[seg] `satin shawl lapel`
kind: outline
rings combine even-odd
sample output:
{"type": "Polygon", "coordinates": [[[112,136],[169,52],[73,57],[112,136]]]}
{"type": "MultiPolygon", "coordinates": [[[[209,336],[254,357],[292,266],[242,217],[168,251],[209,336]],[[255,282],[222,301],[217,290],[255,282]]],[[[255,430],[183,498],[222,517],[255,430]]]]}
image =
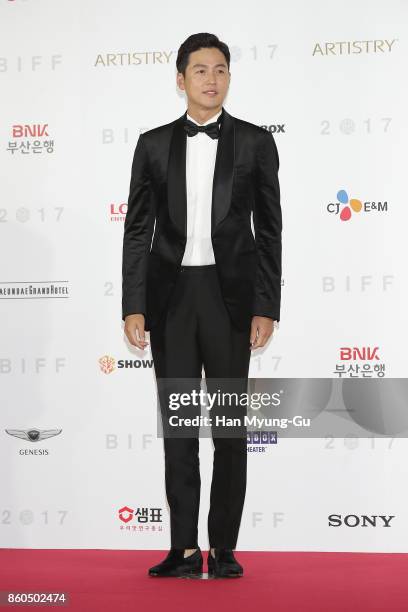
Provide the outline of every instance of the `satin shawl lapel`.
{"type": "MultiPolygon", "coordinates": [[[[212,214],[211,219],[213,235],[217,226],[227,215],[231,202],[235,154],[235,124],[232,116],[223,107],[223,121],[218,142],[214,173],[212,197],[212,214]]],[[[186,238],[187,224],[187,200],[186,177],[186,149],[187,135],[183,126],[187,111],[175,122],[171,139],[167,172],[167,190],[169,214],[172,221],[182,235],[186,238]]]]}

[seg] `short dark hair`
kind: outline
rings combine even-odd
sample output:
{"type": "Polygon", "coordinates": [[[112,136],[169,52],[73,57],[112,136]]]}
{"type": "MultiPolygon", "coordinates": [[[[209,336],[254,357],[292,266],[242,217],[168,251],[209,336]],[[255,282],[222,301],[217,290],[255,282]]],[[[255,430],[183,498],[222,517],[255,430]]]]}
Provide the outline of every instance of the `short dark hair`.
{"type": "Polygon", "coordinates": [[[181,45],[178,51],[176,63],[177,71],[185,76],[185,72],[189,61],[189,54],[202,48],[217,48],[224,54],[229,71],[230,65],[230,52],[227,44],[219,40],[219,39],[216,35],[209,33],[197,33],[189,36],[181,45]]]}

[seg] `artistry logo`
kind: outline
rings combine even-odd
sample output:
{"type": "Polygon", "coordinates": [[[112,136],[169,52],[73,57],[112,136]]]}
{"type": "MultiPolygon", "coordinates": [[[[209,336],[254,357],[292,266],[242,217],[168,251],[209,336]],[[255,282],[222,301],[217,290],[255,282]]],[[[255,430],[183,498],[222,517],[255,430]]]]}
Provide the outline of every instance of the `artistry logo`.
{"type": "Polygon", "coordinates": [[[391,53],[394,43],[399,39],[375,39],[373,40],[343,41],[315,43],[313,49],[312,56],[344,56],[358,54],[380,54],[391,53]]]}

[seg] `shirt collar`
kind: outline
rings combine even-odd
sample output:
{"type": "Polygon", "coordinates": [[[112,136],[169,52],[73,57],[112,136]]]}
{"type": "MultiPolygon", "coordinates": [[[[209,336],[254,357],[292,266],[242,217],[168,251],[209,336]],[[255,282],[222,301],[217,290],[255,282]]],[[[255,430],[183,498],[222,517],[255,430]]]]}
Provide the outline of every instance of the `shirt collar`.
{"type": "Polygon", "coordinates": [[[207,125],[207,124],[215,122],[222,112],[222,108],[218,113],[209,119],[203,124],[200,124],[187,113],[187,118],[198,125],[207,125]]]}

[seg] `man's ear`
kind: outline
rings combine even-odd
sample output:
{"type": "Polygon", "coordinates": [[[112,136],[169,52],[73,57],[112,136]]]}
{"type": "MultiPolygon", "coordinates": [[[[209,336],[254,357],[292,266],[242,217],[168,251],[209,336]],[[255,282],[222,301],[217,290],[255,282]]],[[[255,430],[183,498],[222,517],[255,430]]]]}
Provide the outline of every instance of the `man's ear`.
{"type": "Polygon", "coordinates": [[[177,73],[177,75],[176,79],[177,85],[180,89],[184,89],[184,81],[183,74],[181,73],[177,73]]]}

